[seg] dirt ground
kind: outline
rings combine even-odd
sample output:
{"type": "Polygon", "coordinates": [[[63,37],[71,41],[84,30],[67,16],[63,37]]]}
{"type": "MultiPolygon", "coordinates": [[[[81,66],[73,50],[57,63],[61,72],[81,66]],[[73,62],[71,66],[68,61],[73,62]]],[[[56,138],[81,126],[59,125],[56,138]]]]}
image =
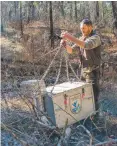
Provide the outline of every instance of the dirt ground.
{"type": "MultiPolygon", "coordinates": [[[[48,137],[48,132],[50,135],[50,131],[43,132],[43,130],[39,128],[38,130],[34,128],[37,123],[31,121],[34,117],[33,111],[31,115],[32,116],[30,120],[28,119],[30,115],[28,115],[27,110],[28,104],[23,104],[25,99],[19,100],[20,96],[20,83],[25,80],[40,79],[46,70],[50,63],[55,53],[49,48],[50,44],[48,40],[48,32],[43,29],[42,32],[40,29],[39,34],[36,30],[33,34],[34,36],[26,34],[30,34],[29,31],[26,33],[24,38],[20,38],[18,31],[12,29],[8,29],[7,34],[1,35],[1,71],[1,92],[3,102],[2,103],[2,120],[4,124],[8,125],[7,130],[7,137],[5,132],[2,133],[2,140],[4,146],[4,141],[14,141],[8,134],[9,132],[12,136],[16,131],[16,129],[22,132],[25,136],[24,137],[31,145],[35,139],[35,145],[38,140],[46,141],[50,142],[50,139],[48,137]],[[27,124],[25,124],[25,118],[29,125],[31,124],[31,128],[24,132],[27,128],[27,124]],[[18,128],[17,122],[14,127],[14,121],[20,121],[18,128]],[[44,139],[38,135],[45,135],[44,139]],[[41,41],[40,36],[44,37],[41,41]],[[12,128],[15,128],[15,130],[12,131],[12,128]],[[42,133],[37,132],[40,130],[42,133]],[[47,55],[43,57],[46,53],[47,55]],[[41,61],[41,56],[43,58],[41,61]],[[32,138],[29,136],[31,134],[32,138]],[[48,52],[52,51],[52,53],[48,52]]],[[[100,109],[103,110],[105,115],[108,129],[105,128],[108,136],[114,135],[115,138],[117,138],[117,107],[116,102],[117,104],[117,46],[117,42],[113,35],[114,34],[107,34],[103,34],[104,41],[106,45],[105,50],[109,55],[109,60],[105,63],[104,73],[102,78],[104,82],[101,82],[100,105],[100,109]]],[[[45,79],[46,85],[51,85],[55,83],[60,61],[60,55],[55,61],[54,65],[49,73],[45,79]]],[[[60,79],[60,82],[66,81],[67,79],[65,71],[65,63],[63,63],[60,79]]],[[[100,126],[104,126],[99,120],[97,124],[96,131],[100,126]]],[[[92,132],[91,134],[97,136],[101,135],[101,132],[97,134],[92,132]]],[[[20,144],[16,141],[13,142],[20,146],[20,144]]],[[[60,43],[57,39],[56,46],[60,43]]],[[[14,137],[18,140],[19,141],[18,137],[14,137]]],[[[89,125],[94,122],[91,120],[92,121],[89,125]]],[[[55,137],[55,141],[57,140],[55,137]]],[[[22,143],[22,141],[19,142],[22,143]]],[[[3,125],[4,128],[6,129],[3,125]]],[[[72,76],[73,79],[73,75],[72,76]]]]}

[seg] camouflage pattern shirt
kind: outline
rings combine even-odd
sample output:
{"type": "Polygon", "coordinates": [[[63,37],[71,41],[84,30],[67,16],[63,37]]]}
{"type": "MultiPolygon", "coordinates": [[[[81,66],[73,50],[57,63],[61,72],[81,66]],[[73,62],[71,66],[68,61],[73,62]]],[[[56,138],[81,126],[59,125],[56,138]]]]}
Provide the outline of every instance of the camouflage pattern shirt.
{"type": "Polygon", "coordinates": [[[89,37],[83,38],[85,37],[80,37],[79,40],[85,41],[85,46],[84,48],[80,48],[76,45],[73,46],[73,50],[74,48],[79,49],[79,53],[82,66],[84,67],[88,67],[91,66],[89,67],[96,65],[100,65],[101,57],[101,40],[99,36],[99,35],[92,33],[91,34],[89,37]]]}

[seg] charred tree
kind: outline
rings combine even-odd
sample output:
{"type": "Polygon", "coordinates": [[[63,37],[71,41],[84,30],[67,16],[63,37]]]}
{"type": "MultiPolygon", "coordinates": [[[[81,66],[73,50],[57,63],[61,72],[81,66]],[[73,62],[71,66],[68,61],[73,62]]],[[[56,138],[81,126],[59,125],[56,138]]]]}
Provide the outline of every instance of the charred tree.
{"type": "Polygon", "coordinates": [[[27,23],[28,23],[32,20],[34,19],[35,15],[35,10],[34,1],[29,1],[28,4],[28,16],[27,23]]]}
{"type": "Polygon", "coordinates": [[[53,24],[53,15],[52,6],[52,2],[50,0],[49,4],[50,18],[50,35],[51,43],[51,47],[54,48],[54,37],[53,24]]]}
{"type": "Polygon", "coordinates": [[[20,26],[21,34],[21,38],[23,35],[23,25],[22,12],[22,2],[20,0],[20,26]]]}
{"type": "Polygon", "coordinates": [[[64,6],[64,1],[61,1],[60,3],[61,13],[63,17],[65,17],[64,6]]]}
{"type": "Polygon", "coordinates": [[[113,1],[110,3],[112,3],[113,17],[114,17],[113,26],[113,32],[116,38],[117,38],[117,1],[113,1]]]}
{"type": "Polygon", "coordinates": [[[73,9],[72,2],[70,2],[70,18],[72,21],[73,17],[73,9]]]}
{"type": "Polygon", "coordinates": [[[91,19],[93,23],[97,23],[99,19],[99,6],[98,1],[90,1],[89,4],[90,15],[90,19],[91,19]]]}
{"type": "Polygon", "coordinates": [[[75,21],[77,22],[78,17],[77,12],[77,1],[74,2],[75,8],[75,21]]]}
{"type": "Polygon", "coordinates": [[[14,1],[15,14],[15,18],[17,15],[18,3],[20,2],[14,1]]]}

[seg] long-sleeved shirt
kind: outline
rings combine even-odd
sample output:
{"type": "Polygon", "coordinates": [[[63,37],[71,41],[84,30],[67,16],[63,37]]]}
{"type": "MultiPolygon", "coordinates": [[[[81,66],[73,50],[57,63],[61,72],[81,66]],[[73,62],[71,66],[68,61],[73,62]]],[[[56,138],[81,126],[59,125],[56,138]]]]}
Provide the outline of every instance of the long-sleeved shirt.
{"type": "Polygon", "coordinates": [[[85,41],[85,47],[83,48],[81,48],[76,45],[73,46],[73,48],[79,49],[79,53],[82,66],[85,67],[96,65],[100,65],[101,55],[101,51],[100,53],[101,46],[100,48],[101,44],[101,40],[100,38],[97,34],[93,34],[93,33],[88,37],[84,38],[84,37],[79,38],[80,40],[85,41]]]}

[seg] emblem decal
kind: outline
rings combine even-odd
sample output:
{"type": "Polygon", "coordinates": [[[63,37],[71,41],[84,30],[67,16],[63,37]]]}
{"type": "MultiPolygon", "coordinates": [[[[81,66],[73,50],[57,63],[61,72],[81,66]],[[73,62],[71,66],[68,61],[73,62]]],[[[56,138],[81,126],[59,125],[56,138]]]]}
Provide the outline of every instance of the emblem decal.
{"type": "Polygon", "coordinates": [[[76,114],[80,112],[81,108],[81,103],[80,94],[76,95],[75,97],[71,98],[70,99],[70,105],[72,113],[76,114]]]}

